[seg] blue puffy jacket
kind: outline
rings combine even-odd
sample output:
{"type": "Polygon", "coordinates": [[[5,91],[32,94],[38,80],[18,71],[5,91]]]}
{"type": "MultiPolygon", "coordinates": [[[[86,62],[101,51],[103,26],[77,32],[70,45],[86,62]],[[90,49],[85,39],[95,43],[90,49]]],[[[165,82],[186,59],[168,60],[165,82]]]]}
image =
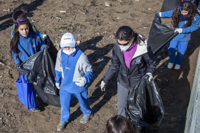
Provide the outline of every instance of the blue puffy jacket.
{"type": "Polygon", "coordinates": [[[36,36],[32,35],[29,33],[30,34],[26,37],[24,37],[19,34],[18,48],[19,50],[18,56],[17,58],[17,53],[14,53],[12,50],[13,57],[16,64],[24,62],[25,60],[36,53],[40,50],[41,50],[46,46],[43,42],[39,36],[36,36]]]}
{"type": "MultiPolygon", "coordinates": [[[[182,27],[186,24],[186,21],[180,21],[178,25],[178,28],[182,28],[182,30],[183,28],[182,33],[178,34],[174,39],[174,40],[181,41],[189,41],[191,38],[191,33],[199,28],[199,26],[200,16],[197,14],[195,14],[194,18],[191,25],[185,28],[182,27]]],[[[162,18],[169,17],[167,18],[171,18],[173,13],[173,10],[170,11],[162,12],[161,15],[162,18]]]]}

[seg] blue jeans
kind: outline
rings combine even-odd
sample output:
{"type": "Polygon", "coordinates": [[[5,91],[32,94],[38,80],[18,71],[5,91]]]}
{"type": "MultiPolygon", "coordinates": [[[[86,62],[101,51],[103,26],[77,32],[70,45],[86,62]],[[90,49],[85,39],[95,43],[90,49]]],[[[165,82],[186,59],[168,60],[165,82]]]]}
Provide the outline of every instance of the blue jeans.
{"type": "Polygon", "coordinates": [[[171,40],[170,45],[168,49],[169,53],[169,61],[170,63],[174,63],[180,65],[182,65],[182,59],[184,55],[187,48],[188,43],[187,41],[183,41],[171,40]],[[178,52],[176,57],[175,53],[178,48],[178,52]]]}
{"type": "Polygon", "coordinates": [[[85,114],[91,114],[91,110],[88,98],[87,95],[88,97],[88,93],[89,92],[85,91],[81,93],[73,93],[67,92],[67,91],[63,89],[63,91],[61,88],[60,92],[60,96],[61,110],[61,118],[59,118],[63,121],[69,122],[68,121],[68,120],[70,117],[70,103],[72,99],[74,96],[78,99],[80,106],[80,108],[84,115],[85,114]]]}

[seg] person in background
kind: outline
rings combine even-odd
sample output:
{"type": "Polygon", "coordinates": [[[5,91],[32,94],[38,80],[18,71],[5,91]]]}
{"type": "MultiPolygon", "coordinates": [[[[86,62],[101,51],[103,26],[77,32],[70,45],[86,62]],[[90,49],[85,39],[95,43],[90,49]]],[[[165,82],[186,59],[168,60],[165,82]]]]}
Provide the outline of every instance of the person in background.
{"type": "Polygon", "coordinates": [[[131,123],[124,117],[120,115],[116,115],[111,117],[107,120],[105,131],[102,133],[136,133],[136,132],[131,125],[131,123]]]}
{"type": "Polygon", "coordinates": [[[175,29],[176,27],[175,32],[177,32],[179,34],[171,40],[170,45],[168,49],[169,53],[169,62],[167,67],[170,69],[173,68],[174,62],[175,64],[174,70],[179,70],[181,67],[182,63],[182,59],[184,55],[188,45],[189,40],[190,41],[192,32],[198,29],[199,25],[200,17],[198,12],[196,8],[191,2],[187,1],[185,2],[181,2],[181,4],[174,10],[164,12],[160,12],[159,15],[160,17],[164,18],[168,17],[169,19],[171,16],[172,20],[172,24],[175,29]],[[178,52],[176,56],[175,53],[178,48],[178,52]]]}
{"type": "Polygon", "coordinates": [[[61,113],[61,118],[60,122],[57,127],[57,131],[62,131],[65,127],[69,120],[70,114],[70,104],[71,100],[74,96],[78,99],[80,106],[80,108],[84,115],[83,116],[79,122],[83,124],[87,123],[92,116],[91,110],[88,98],[88,87],[93,75],[92,71],[92,67],[89,62],[86,54],[85,54],[77,47],[75,46],[77,45],[76,40],[73,34],[69,33],[65,33],[62,37],[61,40],[60,45],[62,49],[58,52],[57,56],[55,69],[56,75],[55,79],[56,83],[55,83],[57,88],[60,89],[59,94],[60,92],[61,113]]]}
{"type": "Polygon", "coordinates": [[[105,87],[106,85],[116,72],[118,72],[117,87],[117,97],[118,115],[123,115],[126,119],[126,115],[125,110],[127,99],[129,92],[133,90],[140,80],[145,74],[149,76],[149,81],[153,79],[153,74],[155,70],[156,66],[156,63],[155,58],[151,50],[148,48],[147,43],[145,37],[139,34],[135,33],[131,27],[127,26],[121,26],[118,30],[115,36],[115,37],[117,41],[113,48],[112,55],[111,63],[105,76],[101,82],[101,90],[105,92],[105,87]]]}
{"type": "MultiPolygon", "coordinates": [[[[47,46],[43,43],[43,42],[40,37],[35,35],[33,30],[32,26],[29,21],[26,17],[22,17],[19,19],[14,23],[15,27],[13,36],[10,43],[11,52],[13,56],[16,66],[17,64],[17,68],[19,71],[19,75],[23,75],[20,71],[20,64],[22,63],[31,56],[35,54],[40,50],[47,46]]],[[[34,112],[39,112],[40,110],[40,109],[36,107],[31,109],[34,112]]],[[[15,18],[17,14],[15,11],[13,14],[13,18],[15,18]]],[[[28,82],[27,76],[25,80],[28,82]]],[[[36,92],[34,89],[33,91],[36,93],[36,92]]]]}
{"type": "MultiPolygon", "coordinates": [[[[16,10],[13,14],[12,16],[13,22],[16,22],[23,19],[27,19],[29,21],[27,18],[27,11],[24,9],[23,8],[16,10]]],[[[41,36],[40,37],[43,41],[43,43],[46,37],[46,34],[40,33],[32,23],[31,25],[35,35],[37,36],[41,36]]],[[[11,28],[11,38],[12,38],[14,34],[15,28],[16,27],[14,23],[13,26],[11,28]]]]}

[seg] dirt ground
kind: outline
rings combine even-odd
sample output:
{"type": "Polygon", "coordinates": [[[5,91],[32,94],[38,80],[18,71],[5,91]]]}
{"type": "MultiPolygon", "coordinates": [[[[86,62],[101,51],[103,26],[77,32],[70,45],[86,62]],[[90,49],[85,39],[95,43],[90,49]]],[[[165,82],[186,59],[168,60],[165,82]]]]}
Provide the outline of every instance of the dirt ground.
{"type": "MultiPolygon", "coordinates": [[[[82,115],[77,100],[73,99],[71,107],[71,115],[70,122],[63,132],[74,133],[101,133],[104,129],[106,120],[111,116],[117,114],[117,97],[116,80],[115,76],[107,86],[107,92],[101,92],[99,86],[101,81],[108,69],[110,63],[112,48],[115,42],[114,35],[117,29],[123,25],[130,25],[135,31],[144,35],[148,38],[149,31],[151,27],[151,23],[155,14],[160,10],[163,0],[5,0],[0,0],[0,83],[0,132],[5,133],[11,132],[16,133],[56,133],[56,127],[60,119],[60,108],[47,105],[44,107],[42,112],[34,113],[26,108],[18,99],[15,81],[18,79],[18,73],[14,61],[11,55],[9,46],[12,21],[11,16],[14,9],[24,6],[29,11],[28,16],[30,20],[37,28],[41,32],[49,35],[55,45],[59,50],[59,44],[61,36],[66,32],[72,32],[80,43],[78,47],[87,54],[91,64],[93,65],[94,75],[93,80],[88,90],[89,94],[89,99],[94,115],[90,122],[84,125],[80,124],[79,121],[82,115]],[[112,6],[106,7],[105,2],[110,2],[112,6]]],[[[160,93],[162,98],[165,110],[165,116],[160,127],[159,133],[183,133],[186,119],[186,112],[189,100],[193,80],[195,71],[200,39],[200,31],[196,30],[193,34],[187,50],[183,60],[183,65],[181,71],[169,70],[166,67],[168,61],[168,57],[161,61],[154,76],[155,79],[158,84],[160,93]]],[[[170,20],[165,19],[164,22],[170,26],[170,20]]]]}

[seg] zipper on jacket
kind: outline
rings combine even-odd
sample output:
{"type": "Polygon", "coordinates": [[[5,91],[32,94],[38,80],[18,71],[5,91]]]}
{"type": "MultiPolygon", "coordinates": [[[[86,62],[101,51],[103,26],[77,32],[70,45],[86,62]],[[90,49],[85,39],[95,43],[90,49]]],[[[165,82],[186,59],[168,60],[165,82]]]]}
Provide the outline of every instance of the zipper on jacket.
{"type": "Polygon", "coordinates": [[[27,47],[29,52],[29,56],[31,56],[31,53],[27,42],[27,38],[25,38],[26,40],[27,47]]]}

